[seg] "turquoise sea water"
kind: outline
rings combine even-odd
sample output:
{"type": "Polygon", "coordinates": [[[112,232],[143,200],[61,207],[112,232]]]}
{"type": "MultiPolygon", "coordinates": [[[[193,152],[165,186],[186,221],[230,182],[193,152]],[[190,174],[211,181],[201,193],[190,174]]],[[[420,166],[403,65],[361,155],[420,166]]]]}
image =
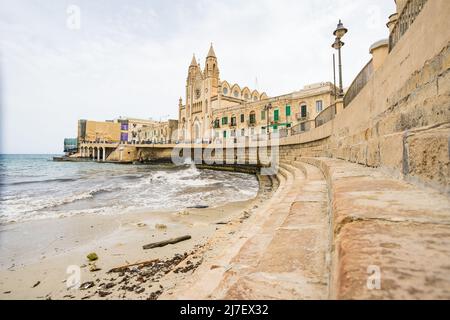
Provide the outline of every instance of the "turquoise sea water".
{"type": "Polygon", "coordinates": [[[258,183],[256,177],[245,174],[199,170],[192,166],[176,167],[172,165],[130,165],[106,164],[91,162],[52,162],[52,155],[0,155],[0,224],[11,223],[36,219],[55,218],[84,214],[111,214],[133,212],[143,209],[154,210],[179,210],[191,206],[199,205],[217,206],[232,201],[246,200],[255,197],[258,190],[258,183]]]}

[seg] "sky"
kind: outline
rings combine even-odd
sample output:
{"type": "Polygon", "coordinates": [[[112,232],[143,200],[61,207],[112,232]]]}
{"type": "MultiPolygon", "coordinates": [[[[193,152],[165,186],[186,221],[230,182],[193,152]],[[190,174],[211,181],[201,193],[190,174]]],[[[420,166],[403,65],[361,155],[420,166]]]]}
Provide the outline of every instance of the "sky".
{"type": "Polygon", "coordinates": [[[340,18],[349,31],[343,40],[345,44],[342,52],[344,86],[348,86],[361,69],[370,60],[369,47],[375,42],[388,36],[387,19],[395,10],[394,0],[175,0],[168,1],[157,0],[0,0],[0,153],[62,153],[63,138],[76,137],[78,119],[104,120],[117,118],[121,116],[160,120],[178,117],[178,99],[184,96],[188,68],[194,52],[203,67],[210,43],[214,45],[222,80],[267,92],[268,96],[277,96],[301,89],[308,84],[333,80],[332,56],[335,51],[331,46],[337,22],[340,18]]]}

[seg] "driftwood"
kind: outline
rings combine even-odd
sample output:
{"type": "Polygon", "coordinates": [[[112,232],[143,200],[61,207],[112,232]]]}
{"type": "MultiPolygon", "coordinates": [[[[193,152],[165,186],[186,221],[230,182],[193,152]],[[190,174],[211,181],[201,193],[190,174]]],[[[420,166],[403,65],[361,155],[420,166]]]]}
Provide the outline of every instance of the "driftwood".
{"type": "Polygon", "coordinates": [[[209,206],[203,205],[195,205],[197,206],[192,206],[186,208],[188,209],[205,209],[209,208],[209,206]]]}
{"type": "Polygon", "coordinates": [[[141,268],[152,265],[160,260],[157,259],[156,260],[146,261],[138,263],[131,264],[119,267],[114,268],[108,271],[108,273],[118,273],[126,271],[128,268],[133,267],[141,267],[141,268]]]}
{"type": "Polygon", "coordinates": [[[170,244],[174,244],[191,239],[191,236],[189,235],[185,235],[187,236],[177,237],[179,238],[174,238],[164,241],[153,243],[143,246],[143,249],[146,250],[161,247],[163,247],[170,244]]]}

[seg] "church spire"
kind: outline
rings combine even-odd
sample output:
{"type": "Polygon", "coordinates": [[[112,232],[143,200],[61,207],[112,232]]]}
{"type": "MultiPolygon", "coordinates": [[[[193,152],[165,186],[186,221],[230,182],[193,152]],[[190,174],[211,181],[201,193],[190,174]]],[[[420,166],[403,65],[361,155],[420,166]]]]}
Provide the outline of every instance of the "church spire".
{"type": "Polygon", "coordinates": [[[212,42],[208,53],[207,58],[212,57],[212,58],[216,58],[216,56],[213,46],[212,42]]]}
{"type": "Polygon", "coordinates": [[[196,59],[195,54],[193,54],[193,56],[190,66],[193,67],[197,66],[198,65],[196,59]]]}

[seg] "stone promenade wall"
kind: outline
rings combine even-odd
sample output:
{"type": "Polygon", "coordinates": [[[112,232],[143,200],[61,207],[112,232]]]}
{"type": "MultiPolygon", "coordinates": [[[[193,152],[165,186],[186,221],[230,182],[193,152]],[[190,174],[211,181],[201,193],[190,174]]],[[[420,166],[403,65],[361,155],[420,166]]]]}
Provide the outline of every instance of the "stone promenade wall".
{"type": "Polygon", "coordinates": [[[420,15],[361,92],[344,110],[337,114],[335,119],[318,128],[303,134],[282,139],[280,155],[289,158],[301,156],[322,156],[342,159],[372,167],[382,168],[395,176],[402,177],[410,181],[431,186],[443,192],[450,192],[450,169],[449,165],[450,149],[450,21],[450,1],[442,0],[428,1],[420,15]]]}

